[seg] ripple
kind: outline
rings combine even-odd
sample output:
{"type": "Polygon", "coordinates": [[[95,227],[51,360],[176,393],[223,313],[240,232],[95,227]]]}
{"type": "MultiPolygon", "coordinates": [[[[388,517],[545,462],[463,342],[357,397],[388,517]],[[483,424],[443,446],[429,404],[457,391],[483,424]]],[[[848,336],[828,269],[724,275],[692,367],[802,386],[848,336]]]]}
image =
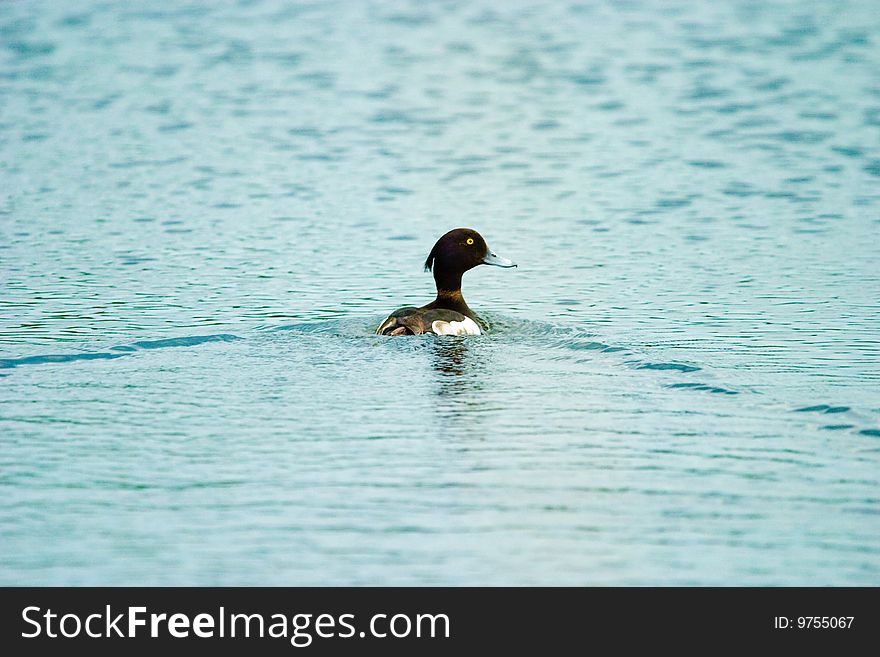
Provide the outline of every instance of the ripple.
{"type": "Polygon", "coordinates": [[[715,160],[694,160],[687,163],[691,166],[704,169],[719,169],[724,168],[728,166],[723,162],[715,160]]]}
{"type": "Polygon", "coordinates": [[[0,369],[7,369],[27,365],[34,365],[52,363],[64,363],[82,360],[104,360],[118,358],[125,354],[101,353],[82,353],[79,354],[45,355],[25,357],[10,359],[0,359],[0,369]]]}
{"type": "Polygon", "coordinates": [[[144,167],[165,166],[176,164],[186,161],[188,158],[180,155],[175,157],[160,159],[136,159],[112,163],[108,165],[111,169],[128,169],[144,167]]]}
{"type": "Polygon", "coordinates": [[[228,342],[243,339],[231,334],[214,334],[216,335],[193,336],[147,341],[139,341],[126,345],[113,346],[111,352],[96,352],[61,354],[50,354],[7,359],[0,359],[0,369],[9,369],[26,365],[66,363],[87,360],[107,360],[119,358],[141,349],[158,349],[174,347],[189,347],[211,342],[228,342]]]}
{"type": "Polygon", "coordinates": [[[696,366],[679,363],[643,363],[638,365],[637,369],[662,370],[672,370],[686,373],[698,371],[702,368],[696,366]]]}
{"type": "Polygon", "coordinates": [[[686,382],[688,383],[683,383],[669,384],[664,387],[672,389],[686,389],[698,391],[702,391],[719,394],[735,395],[739,394],[738,391],[726,389],[721,387],[706,384],[686,382]]]}
{"type": "Polygon", "coordinates": [[[821,404],[795,409],[795,412],[817,412],[829,414],[842,413],[850,411],[850,408],[846,406],[832,406],[825,404],[821,404]]]}
{"type": "Polygon", "coordinates": [[[29,59],[43,57],[52,54],[56,50],[56,46],[52,43],[46,42],[20,41],[11,41],[6,44],[6,48],[17,56],[22,59],[29,59]]]}

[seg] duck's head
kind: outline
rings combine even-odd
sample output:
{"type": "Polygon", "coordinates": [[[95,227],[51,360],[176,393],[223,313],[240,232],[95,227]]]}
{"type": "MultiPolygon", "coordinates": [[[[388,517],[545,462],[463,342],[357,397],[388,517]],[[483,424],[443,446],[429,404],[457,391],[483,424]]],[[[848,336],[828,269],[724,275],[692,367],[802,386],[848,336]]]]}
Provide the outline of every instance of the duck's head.
{"type": "Polygon", "coordinates": [[[460,278],[461,274],[479,265],[484,264],[508,268],[518,266],[507,258],[500,257],[490,250],[482,236],[475,230],[467,228],[458,228],[448,232],[439,239],[432,249],[425,262],[425,271],[433,270],[435,277],[439,282],[441,276],[456,276],[460,278]]]}

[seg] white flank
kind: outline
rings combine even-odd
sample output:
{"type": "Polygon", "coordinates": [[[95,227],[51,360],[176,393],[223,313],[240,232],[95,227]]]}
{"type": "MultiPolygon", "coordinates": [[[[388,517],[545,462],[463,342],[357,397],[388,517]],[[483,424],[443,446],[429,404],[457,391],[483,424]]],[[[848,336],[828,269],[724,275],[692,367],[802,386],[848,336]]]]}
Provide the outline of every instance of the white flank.
{"type": "Polygon", "coordinates": [[[438,335],[481,335],[481,331],[476,322],[469,318],[465,317],[462,321],[449,321],[437,320],[432,323],[432,331],[438,335]]]}

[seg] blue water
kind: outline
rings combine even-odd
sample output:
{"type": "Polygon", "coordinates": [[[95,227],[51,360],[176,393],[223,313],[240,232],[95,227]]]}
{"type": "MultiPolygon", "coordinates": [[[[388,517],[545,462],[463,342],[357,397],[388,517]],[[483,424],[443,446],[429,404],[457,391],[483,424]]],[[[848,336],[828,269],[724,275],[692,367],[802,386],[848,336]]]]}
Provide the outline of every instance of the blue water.
{"type": "Polygon", "coordinates": [[[880,13],[875,2],[316,2],[21,2],[0,3],[0,584],[825,584],[880,585],[880,13]],[[420,266],[437,236],[456,226],[472,226],[519,269],[480,268],[465,275],[465,296],[493,330],[476,338],[379,338],[371,332],[390,309],[431,300],[433,282],[420,266]]]}

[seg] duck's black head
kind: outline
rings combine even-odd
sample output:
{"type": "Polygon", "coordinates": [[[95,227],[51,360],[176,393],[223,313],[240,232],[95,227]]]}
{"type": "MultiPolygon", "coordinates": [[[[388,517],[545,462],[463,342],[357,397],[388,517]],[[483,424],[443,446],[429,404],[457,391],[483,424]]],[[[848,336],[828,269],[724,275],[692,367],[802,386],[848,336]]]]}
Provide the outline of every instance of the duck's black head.
{"type": "Polygon", "coordinates": [[[515,267],[516,264],[491,252],[482,236],[474,230],[466,228],[459,228],[450,231],[441,237],[436,243],[425,261],[425,271],[433,271],[439,287],[442,280],[449,278],[453,280],[457,278],[460,286],[460,278],[463,273],[481,264],[485,264],[503,267],[515,267]]]}
{"type": "Polygon", "coordinates": [[[515,263],[492,252],[480,234],[472,229],[460,228],[449,231],[436,242],[425,262],[425,271],[432,270],[437,289],[437,299],[425,308],[435,309],[439,308],[453,310],[473,319],[476,317],[464,301],[461,291],[461,281],[463,273],[481,264],[485,264],[503,267],[516,267],[515,263]]]}

